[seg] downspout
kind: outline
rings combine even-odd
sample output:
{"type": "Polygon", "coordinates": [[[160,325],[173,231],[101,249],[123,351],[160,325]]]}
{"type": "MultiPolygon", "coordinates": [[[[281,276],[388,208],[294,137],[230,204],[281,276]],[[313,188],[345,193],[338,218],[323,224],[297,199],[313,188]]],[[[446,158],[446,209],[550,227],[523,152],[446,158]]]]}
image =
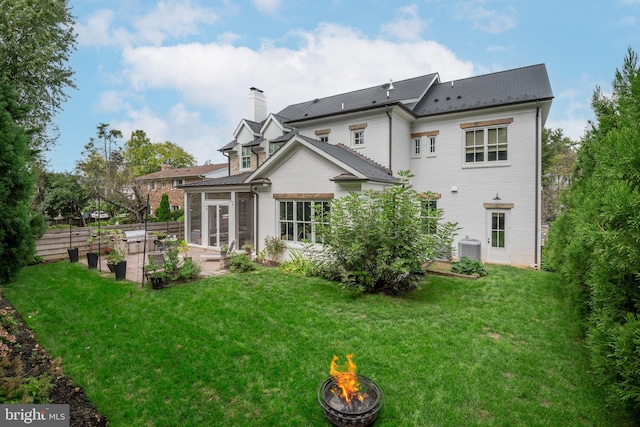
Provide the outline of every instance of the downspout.
{"type": "Polygon", "coordinates": [[[259,226],[259,220],[258,222],[259,216],[259,195],[257,191],[255,191],[253,185],[250,185],[250,191],[255,197],[255,217],[254,222],[255,228],[254,241],[254,245],[256,254],[258,254],[259,250],[258,246],[259,226]]]}
{"type": "Polygon", "coordinates": [[[231,174],[231,171],[230,158],[228,154],[225,154],[224,150],[223,152],[222,150],[222,155],[227,158],[228,168],[228,176],[232,175],[231,174]]]}
{"type": "Polygon", "coordinates": [[[388,167],[391,174],[393,174],[392,165],[392,117],[390,113],[389,112],[389,108],[387,105],[385,108],[386,115],[388,116],[389,122],[389,138],[388,144],[389,156],[389,167],[388,167]]]}
{"type": "Polygon", "coordinates": [[[251,148],[251,153],[255,155],[256,157],[256,164],[255,162],[256,168],[254,170],[258,168],[259,166],[259,154],[254,151],[252,146],[251,148]]]}
{"type": "Polygon", "coordinates": [[[534,231],[535,229],[534,238],[534,268],[540,269],[538,256],[540,249],[539,241],[540,235],[539,201],[540,193],[540,174],[539,170],[540,166],[539,162],[540,148],[540,140],[539,142],[540,134],[539,130],[540,112],[540,102],[538,99],[536,103],[535,138],[535,209],[534,220],[535,218],[534,231]]]}

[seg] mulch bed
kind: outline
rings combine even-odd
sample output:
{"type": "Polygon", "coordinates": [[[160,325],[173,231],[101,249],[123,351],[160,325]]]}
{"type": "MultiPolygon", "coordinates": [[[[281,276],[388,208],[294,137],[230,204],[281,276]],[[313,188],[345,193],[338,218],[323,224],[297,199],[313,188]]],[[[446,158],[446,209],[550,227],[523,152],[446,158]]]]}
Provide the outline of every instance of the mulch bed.
{"type": "MultiPolygon", "coordinates": [[[[0,310],[6,310],[14,319],[17,325],[9,332],[16,337],[16,342],[7,344],[11,350],[8,357],[12,359],[18,357],[22,363],[23,377],[39,377],[48,373],[52,375],[52,382],[54,386],[49,395],[50,403],[55,404],[70,404],[70,427],[97,427],[108,426],[108,421],[88,399],[81,387],[77,386],[68,378],[63,375],[59,359],[54,360],[40,347],[34,334],[27,326],[23,318],[4,297],[0,289],[0,310]]],[[[12,367],[6,367],[5,372],[5,377],[12,377],[16,374],[12,367]]]]}
{"type": "Polygon", "coordinates": [[[478,277],[476,276],[454,273],[451,270],[452,265],[450,262],[440,261],[434,261],[429,264],[425,266],[425,273],[443,276],[460,278],[476,280],[478,277]]]}

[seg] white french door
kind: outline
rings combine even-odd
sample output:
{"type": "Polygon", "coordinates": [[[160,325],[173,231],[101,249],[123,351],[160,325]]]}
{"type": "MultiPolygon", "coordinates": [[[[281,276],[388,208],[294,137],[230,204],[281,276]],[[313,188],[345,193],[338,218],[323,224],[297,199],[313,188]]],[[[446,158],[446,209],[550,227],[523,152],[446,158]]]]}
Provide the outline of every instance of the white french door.
{"type": "Polygon", "coordinates": [[[229,213],[230,209],[230,204],[209,204],[205,205],[207,221],[207,246],[217,247],[221,247],[230,243],[230,217],[229,213]]]}
{"type": "Polygon", "coordinates": [[[506,264],[510,263],[510,251],[509,244],[510,238],[509,217],[510,211],[506,209],[499,209],[497,210],[487,210],[487,218],[486,222],[487,228],[487,262],[491,263],[506,264]]]}

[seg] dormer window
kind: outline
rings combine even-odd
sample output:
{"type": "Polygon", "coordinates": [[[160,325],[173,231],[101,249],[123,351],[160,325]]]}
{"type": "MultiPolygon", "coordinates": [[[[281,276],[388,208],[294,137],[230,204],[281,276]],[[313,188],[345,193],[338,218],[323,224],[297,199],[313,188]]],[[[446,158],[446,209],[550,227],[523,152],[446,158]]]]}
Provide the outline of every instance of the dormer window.
{"type": "Polygon", "coordinates": [[[274,143],[270,142],[269,145],[269,156],[270,156],[276,152],[281,146],[283,144],[279,143],[274,143]]]}
{"type": "Polygon", "coordinates": [[[251,148],[249,147],[242,147],[241,158],[241,169],[250,169],[251,167],[251,148]]]}
{"type": "Polygon", "coordinates": [[[316,130],[315,133],[317,139],[322,142],[328,143],[329,141],[329,134],[331,131],[331,129],[323,129],[319,130],[316,130]]]}

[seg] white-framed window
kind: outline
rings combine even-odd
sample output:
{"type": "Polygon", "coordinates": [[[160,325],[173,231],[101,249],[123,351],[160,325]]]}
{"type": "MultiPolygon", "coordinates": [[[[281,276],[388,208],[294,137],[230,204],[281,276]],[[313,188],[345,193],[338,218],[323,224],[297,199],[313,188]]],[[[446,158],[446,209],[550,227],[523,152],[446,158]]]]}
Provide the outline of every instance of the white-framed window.
{"type": "Polygon", "coordinates": [[[329,134],[324,134],[319,136],[319,140],[322,142],[329,143],[329,134]]]}
{"type": "Polygon", "coordinates": [[[428,155],[435,155],[436,153],[436,137],[434,136],[430,136],[428,139],[428,147],[429,145],[428,151],[428,155]]]}
{"type": "Polygon", "coordinates": [[[465,131],[465,140],[464,144],[465,156],[465,163],[470,164],[485,164],[495,162],[506,162],[508,159],[508,137],[507,126],[499,126],[495,127],[490,127],[475,129],[470,129],[465,131]]]}
{"type": "Polygon", "coordinates": [[[359,147],[364,146],[365,142],[365,134],[364,129],[358,129],[360,130],[356,130],[352,131],[352,142],[353,146],[359,147]]]}
{"type": "Polygon", "coordinates": [[[437,231],[437,223],[439,215],[437,204],[437,200],[433,199],[421,200],[421,215],[422,223],[426,232],[430,234],[435,234],[437,231]]]}
{"type": "Polygon", "coordinates": [[[251,167],[251,148],[249,147],[242,147],[241,156],[241,169],[250,169],[251,167]]]}
{"type": "Polygon", "coordinates": [[[172,180],[172,187],[170,188],[174,189],[178,187],[177,186],[185,184],[184,183],[184,179],[174,179],[176,180],[172,180]]]}
{"type": "Polygon", "coordinates": [[[295,242],[319,242],[321,239],[317,232],[316,227],[317,223],[324,223],[323,218],[325,213],[329,211],[330,201],[299,200],[301,201],[287,200],[285,201],[279,201],[279,221],[280,237],[284,240],[295,242]]]}
{"type": "Polygon", "coordinates": [[[419,138],[413,138],[412,140],[411,147],[411,151],[412,157],[417,158],[421,157],[422,149],[422,138],[418,137],[419,138]]]}
{"type": "Polygon", "coordinates": [[[154,181],[148,183],[148,190],[156,190],[156,182],[154,181]]]}
{"type": "Polygon", "coordinates": [[[276,152],[281,146],[283,144],[277,143],[271,143],[270,141],[269,146],[269,156],[270,156],[276,152]]]}

